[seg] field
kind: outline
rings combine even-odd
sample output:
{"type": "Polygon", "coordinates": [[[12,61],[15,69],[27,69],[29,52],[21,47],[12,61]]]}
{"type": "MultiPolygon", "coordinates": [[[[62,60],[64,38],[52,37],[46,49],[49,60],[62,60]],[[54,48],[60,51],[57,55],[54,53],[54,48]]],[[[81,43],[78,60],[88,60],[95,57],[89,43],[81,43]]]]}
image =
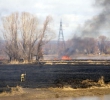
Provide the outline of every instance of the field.
{"type": "MultiPolygon", "coordinates": [[[[95,66],[97,65],[81,66],[63,65],[47,65],[43,66],[31,65],[0,65],[0,88],[7,87],[7,86],[12,87],[14,87],[18,85],[23,87],[32,88],[38,88],[55,87],[61,87],[66,84],[67,85],[71,85],[72,83],[72,87],[76,88],[79,86],[75,86],[79,84],[84,80],[88,80],[87,79],[94,81],[92,82],[98,82],[99,78],[102,76],[104,76],[104,79],[105,83],[109,83],[110,81],[110,66],[99,66],[101,65],[95,66]],[[20,76],[22,73],[26,73],[26,80],[25,82],[21,82],[20,80],[20,76]]],[[[83,86],[81,87],[84,87],[84,83],[83,86]]]]}
{"type": "Polygon", "coordinates": [[[24,64],[26,65],[0,65],[0,99],[5,100],[34,100],[38,99],[37,100],[41,99],[46,100],[50,98],[54,98],[71,97],[87,96],[100,95],[109,95],[110,93],[110,67],[108,66],[94,65],[85,66],[87,65],[80,65],[75,66],[69,65],[48,65],[42,66],[32,65],[28,65],[24,64]],[[22,73],[26,73],[26,80],[25,82],[21,82],[20,80],[20,76],[22,73]],[[99,80],[102,75],[104,78],[104,84],[100,84],[99,80]]]}

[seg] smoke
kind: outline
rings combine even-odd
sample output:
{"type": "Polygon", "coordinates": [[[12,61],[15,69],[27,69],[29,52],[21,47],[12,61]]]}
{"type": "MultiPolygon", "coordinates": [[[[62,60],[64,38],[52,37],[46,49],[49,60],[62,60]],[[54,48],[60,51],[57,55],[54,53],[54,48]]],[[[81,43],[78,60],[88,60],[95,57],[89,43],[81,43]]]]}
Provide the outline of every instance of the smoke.
{"type": "MultiPolygon", "coordinates": [[[[94,5],[93,6],[99,9],[101,9],[101,11],[98,15],[93,17],[91,20],[87,20],[84,24],[83,27],[78,27],[76,30],[76,33],[78,32],[79,33],[80,33],[78,37],[77,36],[77,34],[76,35],[75,33],[76,36],[75,36],[71,39],[69,45],[68,43],[67,48],[64,52],[64,54],[66,54],[70,56],[74,54],[80,54],[78,53],[87,54],[91,54],[99,52],[96,50],[99,50],[95,47],[97,47],[97,44],[96,37],[98,37],[102,35],[106,35],[104,34],[110,31],[110,0],[96,0],[94,5]]],[[[108,35],[109,37],[109,34],[105,34],[108,35]]]]}
{"type": "Polygon", "coordinates": [[[96,0],[95,3],[95,5],[94,6],[98,8],[101,8],[102,10],[100,14],[94,17],[90,20],[87,20],[84,25],[81,29],[80,32],[81,30],[82,36],[94,36],[92,37],[97,36],[98,36],[104,32],[108,31],[110,27],[110,0],[96,0]]]}
{"type": "MultiPolygon", "coordinates": [[[[105,35],[105,33],[106,32],[110,33],[108,32],[110,32],[110,0],[96,0],[94,6],[94,7],[98,7],[96,8],[101,9],[101,11],[98,15],[93,17],[92,19],[88,20],[85,22],[83,27],[80,27],[76,29],[76,33],[72,39],[71,40],[72,44],[70,43],[69,43],[67,48],[64,52],[64,54],[66,54],[70,56],[76,54],[82,53],[83,54],[91,54],[96,53],[98,49],[96,48],[97,46],[97,42],[96,37],[99,37],[101,35],[105,35]],[[77,32],[78,30],[80,33],[80,34],[78,37],[77,32]]],[[[106,34],[106,35],[110,35],[108,34],[106,34]]]]}

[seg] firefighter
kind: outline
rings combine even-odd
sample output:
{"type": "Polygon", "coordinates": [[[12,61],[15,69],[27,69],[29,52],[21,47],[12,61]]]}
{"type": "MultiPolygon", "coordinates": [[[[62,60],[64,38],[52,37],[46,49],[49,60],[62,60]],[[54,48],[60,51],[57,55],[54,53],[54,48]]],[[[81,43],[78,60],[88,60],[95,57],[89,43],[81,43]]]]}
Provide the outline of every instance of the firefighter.
{"type": "Polygon", "coordinates": [[[26,72],[25,74],[21,74],[21,82],[24,82],[26,79],[26,72]]]}

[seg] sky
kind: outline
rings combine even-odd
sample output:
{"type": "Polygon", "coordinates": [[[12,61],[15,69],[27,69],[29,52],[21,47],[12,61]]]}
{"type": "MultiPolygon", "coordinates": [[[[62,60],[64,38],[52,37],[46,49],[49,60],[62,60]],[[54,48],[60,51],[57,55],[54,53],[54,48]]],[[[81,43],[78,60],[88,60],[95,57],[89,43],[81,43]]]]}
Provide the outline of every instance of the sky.
{"type": "Polygon", "coordinates": [[[56,34],[56,39],[58,38],[60,22],[60,20],[62,20],[63,28],[64,39],[67,40],[73,37],[75,33],[75,31],[79,26],[83,26],[83,25],[87,19],[88,20],[92,18],[100,12],[96,7],[94,7],[95,0],[0,0],[0,16],[6,16],[12,13],[13,12],[27,12],[31,13],[35,15],[39,18],[44,19],[49,15],[53,17],[53,23],[55,32],[57,35],[56,34]]]}

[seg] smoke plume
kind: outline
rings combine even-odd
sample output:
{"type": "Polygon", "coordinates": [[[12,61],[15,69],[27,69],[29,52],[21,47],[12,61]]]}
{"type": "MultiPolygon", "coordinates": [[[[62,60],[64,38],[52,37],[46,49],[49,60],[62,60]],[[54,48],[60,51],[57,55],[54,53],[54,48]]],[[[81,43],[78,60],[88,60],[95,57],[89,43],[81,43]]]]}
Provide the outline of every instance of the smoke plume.
{"type": "MultiPolygon", "coordinates": [[[[83,27],[77,28],[77,29],[80,33],[81,35],[79,37],[75,37],[74,35],[73,39],[71,39],[72,44],[68,46],[68,47],[64,52],[64,54],[66,54],[70,56],[73,54],[77,53],[81,53],[82,52],[88,54],[92,53],[93,54],[95,52],[99,52],[96,50],[99,50],[95,47],[97,47],[97,43],[94,37],[98,37],[104,34],[106,33],[104,32],[106,32],[110,31],[110,0],[96,0],[94,6],[94,7],[98,7],[96,8],[101,9],[101,12],[96,16],[95,16],[90,20],[88,20],[85,22],[83,27]]],[[[107,33],[108,37],[109,35],[109,33],[107,33]]]]}
{"type": "Polygon", "coordinates": [[[102,10],[100,14],[94,17],[90,20],[87,20],[84,25],[81,29],[82,36],[96,36],[97,34],[97,36],[103,33],[102,32],[103,29],[104,31],[103,32],[108,31],[110,27],[110,0],[96,0],[95,3],[95,5],[94,6],[98,8],[101,8],[102,10]]]}

